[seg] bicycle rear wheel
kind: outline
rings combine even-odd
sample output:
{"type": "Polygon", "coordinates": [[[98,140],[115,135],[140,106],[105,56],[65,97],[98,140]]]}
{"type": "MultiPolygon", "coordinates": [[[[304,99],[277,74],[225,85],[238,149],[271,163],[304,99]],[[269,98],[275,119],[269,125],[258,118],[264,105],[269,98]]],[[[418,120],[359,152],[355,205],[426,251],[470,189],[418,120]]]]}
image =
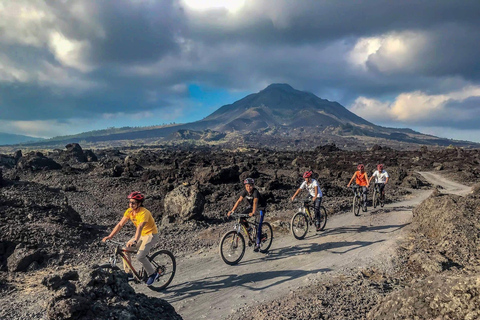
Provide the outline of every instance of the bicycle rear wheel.
{"type": "Polygon", "coordinates": [[[273,230],[271,226],[268,222],[263,222],[262,225],[260,243],[260,247],[259,251],[263,253],[264,253],[268,252],[273,240],[273,230]]]}
{"type": "Polygon", "coordinates": [[[300,240],[304,238],[308,231],[308,220],[306,216],[303,212],[298,212],[292,217],[291,224],[291,230],[292,234],[296,239],[300,240]]]}
{"type": "Polygon", "coordinates": [[[355,216],[359,216],[360,208],[360,198],[359,200],[358,196],[354,196],[353,200],[353,204],[352,206],[353,212],[355,216]]]}
{"type": "Polygon", "coordinates": [[[229,265],[234,265],[241,261],[245,252],[245,240],[242,234],[238,233],[234,230],[233,230],[226,233],[221,240],[219,249],[221,257],[224,262],[229,265]]]}
{"type": "Polygon", "coordinates": [[[320,208],[320,213],[319,230],[322,231],[323,231],[326,225],[327,221],[327,214],[326,210],[322,205],[320,208]]]}
{"type": "Polygon", "coordinates": [[[176,261],[174,255],[170,251],[166,250],[162,250],[155,252],[152,256],[148,258],[154,267],[159,276],[158,277],[149,288],[155,291],[159,291],[164,289],[170,284],[173,279],[175,275],[176,269],[176,261]]]}

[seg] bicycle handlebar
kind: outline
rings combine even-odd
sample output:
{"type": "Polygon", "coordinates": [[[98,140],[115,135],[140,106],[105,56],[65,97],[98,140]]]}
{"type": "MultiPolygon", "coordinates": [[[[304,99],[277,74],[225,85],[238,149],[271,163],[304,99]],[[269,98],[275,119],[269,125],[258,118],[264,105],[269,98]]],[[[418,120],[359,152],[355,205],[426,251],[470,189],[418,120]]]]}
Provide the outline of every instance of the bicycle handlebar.
{"type": "Polygon", "coordinates": [[[106,243],[110,243],[121,246],[124,246],[125,244],[121,242],[109,239],[104,242],[106,243]]]}
{"type": "Polygon", "coordinates": [[[229,216],[232,218],[248,218],[251,217],[247,214],[237,214],[233,213],[229,216]]]}

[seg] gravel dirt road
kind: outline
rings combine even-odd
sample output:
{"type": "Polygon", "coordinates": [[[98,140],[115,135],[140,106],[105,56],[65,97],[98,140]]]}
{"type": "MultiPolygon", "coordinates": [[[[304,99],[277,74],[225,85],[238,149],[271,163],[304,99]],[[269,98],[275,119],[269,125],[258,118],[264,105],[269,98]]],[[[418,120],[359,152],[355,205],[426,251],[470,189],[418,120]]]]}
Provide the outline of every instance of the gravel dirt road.
{"type": "MultiPolygon", "coordinates": [[[[350,212],[339,214],[329,218],[325,230],[317,234],[310,230],[305,240],[296,240],[293,236],[289,235],[274,238],[269,254],[254,253],[251,247],[247,249],[245,256],[237,266],[226,265],[220,257],[217,250],[201,252],[177,260],[177,273],[171,285],[166,291],[159,293],[154,292],[142,285],[135,286],[136,291],[165,299],[173,305],[178,313],[185,319],[221,319],[233,313],[239,308],[271,300],[287,294],[291,291],[308,284],[317,279],[339,273],[352,268],[360,268],[379,263],[388,264],[389,258],[394,253],[395,245],[404,234],[411,220],[412,208],[428,197],[432,190],[415,190],[406,200],[375,209],[369,207],[367,212],[363,212],[357,217],[350,212]]],[[[435,173],[429,172],[420,172],[431,184],[442,186],[441,192],[460,194],[468,193],[470,188],[448,180],[435,173]]]]}

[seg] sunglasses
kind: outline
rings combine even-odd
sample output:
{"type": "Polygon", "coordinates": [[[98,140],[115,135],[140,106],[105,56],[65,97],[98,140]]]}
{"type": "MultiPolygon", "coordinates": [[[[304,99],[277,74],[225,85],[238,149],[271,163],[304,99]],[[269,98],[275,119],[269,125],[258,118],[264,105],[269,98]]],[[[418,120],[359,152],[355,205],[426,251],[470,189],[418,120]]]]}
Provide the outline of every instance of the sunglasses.
{"type": "Polygon", "coordinates": [[[138,202],[136,201],[129,201],[129,204],[138,204],[138,202]]]}

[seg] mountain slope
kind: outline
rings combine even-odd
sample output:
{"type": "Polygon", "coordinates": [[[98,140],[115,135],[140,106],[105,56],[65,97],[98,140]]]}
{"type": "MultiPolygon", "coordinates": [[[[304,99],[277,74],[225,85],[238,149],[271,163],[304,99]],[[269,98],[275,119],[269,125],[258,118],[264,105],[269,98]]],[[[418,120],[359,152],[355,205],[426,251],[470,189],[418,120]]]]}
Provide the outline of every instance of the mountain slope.
{"type": "Polygon", "coordinates": [[[338,103],[319,98],[311,93],[296,90],[287,84],[273,84],[258,93],[250,95],[232,104],[223,106],[202,121],[207,121],[216,123],[212,129],[221,131],[235,129],[235,124],[241,121],[250,124],[243,129],[247,131],[257,130],[262,124],[264,128],[268,127],[279,126],[294,128],[300,126],[337,126],[348,124],[359,126],[374,126],[374,125],[352,113],[338,103]]]}
{"type": "Polygon", "coordinates": [[[30,136],[20,135],[5,133],[0,132],[0,145],[12,145],[29,142],[40,141],[44,140],[44,139],[32,137],[30,136]]]}

